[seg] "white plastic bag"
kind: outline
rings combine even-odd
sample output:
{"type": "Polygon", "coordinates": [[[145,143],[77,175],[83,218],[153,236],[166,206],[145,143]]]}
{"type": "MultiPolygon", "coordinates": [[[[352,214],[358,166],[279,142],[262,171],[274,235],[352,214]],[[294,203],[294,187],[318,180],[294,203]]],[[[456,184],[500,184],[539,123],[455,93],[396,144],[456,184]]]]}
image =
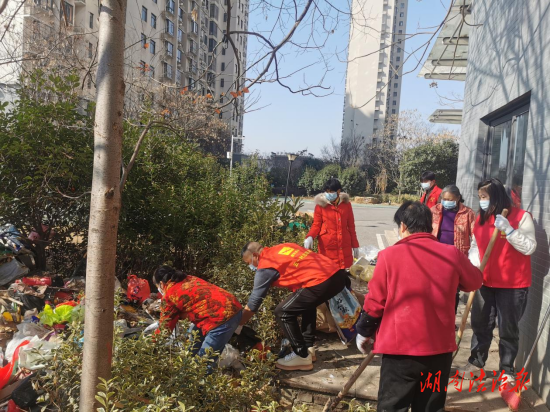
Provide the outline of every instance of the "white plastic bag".
{"type": "Polygon", "coordinates": [[[219,358],[219,368],[228,368],[230,367],[235,369],[240,370],[244,368],[244,366],[240,360],[240,356],[239,351],[229,344],[226,344],[219,358]]]}
{"type": "Polygon", "coordinates": [[[371,261],[377,259],[378,254],[380,250],[374,246],[370,245],[368,245],[359,248],[359,254],[358,258],[363,257],[369,261],[371,261]]]}
{"type": "Polygon", "coordinates": [[[21,348],[19,355],[19,367],[25,368],[31,370],[36,370],[46,368],[46,362],[53,358],[53,351],[58,348],[61,344],[59,340],[52,339],[49,341],[40,340],[36,335],[31,340],[29,344],[21,348]]]}
{"type": "Polygon", "coordinates": [[[30,322],[24,322],[16,326],[18,330],[23,336],[37,336],[40,338],[42,338],[52,331],[48,329],[39,324],[34,323],[30,322]]]}

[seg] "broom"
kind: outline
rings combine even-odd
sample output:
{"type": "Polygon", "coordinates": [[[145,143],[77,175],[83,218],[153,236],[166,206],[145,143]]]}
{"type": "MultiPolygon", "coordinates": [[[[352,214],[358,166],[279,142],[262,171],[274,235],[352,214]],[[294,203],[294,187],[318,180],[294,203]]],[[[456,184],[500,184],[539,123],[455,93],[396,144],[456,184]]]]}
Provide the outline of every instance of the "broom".
{"type": "MultiPolygon", "coordinates": [[[[518,411],[521,401],[521,389],[517,392],[508,391],[505,389],[502,391],[500,391],[501,396],[507,404],[511,411],[518,411]]],[[[535,350],[537,344],[543,332],[545,326],[550,315],[550,306],[548,306],[546,313],[540,326],[536,337],[527,359],[523,367],[525,372],[526,372],[531,360],[535,350]]]]}
{"type": "MultiPolygon", "coordinates": [[[[460,327],[456,337],[457,348],[453,355],[452,359],[454,359],[458,353],[460,346],[461,341],[463,334],[475,295],[475,291],[471,291],[469,295],[465,310],[463,314],[460,327]]],[[[495,243],[497,238],[500,231],[496,228],[495,228],[485,253],[479,269],[483,273],[486,266],[495,243]]],[[[501,214],[505,218],[508,214],[508,210],[504,208],[501,214]]]]}
{"type": "Polygon", "coordinates": [[[349,390],[363,372],[374,357],[374,352],[373,354],[372,349],[368,354],[363,360],[359,366],[347,382],[342,390],[338,393],[337,397],[333,400],[329,399],[325,405],[323,412],[331,411],[335,409],[342,399],[345,397],[349,390]]]}

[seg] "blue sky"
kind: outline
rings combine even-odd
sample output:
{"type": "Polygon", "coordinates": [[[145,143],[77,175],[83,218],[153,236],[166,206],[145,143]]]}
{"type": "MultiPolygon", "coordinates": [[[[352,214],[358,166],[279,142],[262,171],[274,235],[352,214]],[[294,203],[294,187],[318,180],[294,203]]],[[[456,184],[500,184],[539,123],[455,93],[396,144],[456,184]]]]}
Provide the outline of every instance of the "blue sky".
{"type": "MultiPolygon", "coordinates": [[[[288,82],[295,86],[303,84],[304,78],[310,83],[325,75],[324,84],[331,87],[333,93],[326,97],[303,96],[291,93],[276,83],[265,83],[254,87],[254,93],[261,98],[256,107],[264,108],[246,114],[244,118],[245,151],[265,153],[276,152],[293,152],[308,148],[309,152],[319,156],[321,148],[329,143],[332,137],[340,139],[342,122],[345,86],[346,54],[345,50],[348,40],[348,24],[339,26],[330,37],[323,54],[327,59],[330,70],[327,74],[323,64],[319,63],[295,76],[288,82]]],[[[403,88],[401,98],[401,111],[416,109],[427,118],[436,109],[444,107],[437,95],[462,98],[464,83],[455,81],[439,81],[437,89],[430,87],[431,81],[417,77],[420,66],[416,71],[403,77],[403,88]]],[[[433,26],[437,26],[444,17],[450,0],[409,0],[408,10],[407,33],[434,31],[433,26]]],[[[290,73],[318,60],[318,55],[298,55],[290,47],[279,65],[281,73],[290,73]]],[[[264,31],[273,17],[251,12],[249,28],[256,31],[264,31]]],[[[405,50],[410,52],[429,40],[429,35],[420,35],[406,41],[405,50]]],[[[249,38],[248,59],[250,63],[258,46],[254,38],[249,38]]],[[[405,65],[404,71],[409,71],[416,66],[416,59],[413,55],[405,65]]],[[[303,38],[309,28],[304,27],[302,33],[297,33],[297,39],[303,38]]],[[[419,60],[422,54],[416,53],[419,60]]]]}

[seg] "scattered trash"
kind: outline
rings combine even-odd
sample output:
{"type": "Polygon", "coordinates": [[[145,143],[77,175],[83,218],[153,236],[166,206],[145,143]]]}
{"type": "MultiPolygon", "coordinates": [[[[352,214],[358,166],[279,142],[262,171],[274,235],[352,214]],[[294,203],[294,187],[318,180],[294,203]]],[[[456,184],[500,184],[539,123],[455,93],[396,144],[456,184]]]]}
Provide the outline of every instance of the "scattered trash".
{"type": "Polygon", "coordinates": [[[148,299],[151,293],[149,284],[147,280],[138,277],[132,274],[128,276],[128,281],[127,298],[130,300],[135,301],[141,304],[148,299]]]}
{"type": "Polygon", "coordinates": [[[240,355],[239,351],[229,344],[226,344],[219,358],[219,368],[232,368],[236,370],[242,370],[245,368],[244,365],[240,359],[240,355]]]}

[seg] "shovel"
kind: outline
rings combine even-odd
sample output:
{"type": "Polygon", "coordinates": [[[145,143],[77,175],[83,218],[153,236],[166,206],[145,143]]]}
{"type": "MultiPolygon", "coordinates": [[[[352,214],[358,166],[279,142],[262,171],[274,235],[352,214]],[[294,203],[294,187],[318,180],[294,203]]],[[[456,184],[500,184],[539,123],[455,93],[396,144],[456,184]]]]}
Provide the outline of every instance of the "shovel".
{"type": "MultiPolygon", "coordinates": [[[[462,319],[459,330],[457,334],[456,339],[457,348],[453,355],[453,360],[458,353],[460,346],[461,341],[463,334],[475,295],[476,291],[471,291],[469,295],[465,310],[463,314],[462,319]]],[[[493,248],[498,237],[500,231],[496,228],[495,228],[485,253],[479,269],[483,273],[488,261],[493,248]]],[[[501,214],[505,218],[508,214],[508,210],[504,208],[501,214]]]]}

